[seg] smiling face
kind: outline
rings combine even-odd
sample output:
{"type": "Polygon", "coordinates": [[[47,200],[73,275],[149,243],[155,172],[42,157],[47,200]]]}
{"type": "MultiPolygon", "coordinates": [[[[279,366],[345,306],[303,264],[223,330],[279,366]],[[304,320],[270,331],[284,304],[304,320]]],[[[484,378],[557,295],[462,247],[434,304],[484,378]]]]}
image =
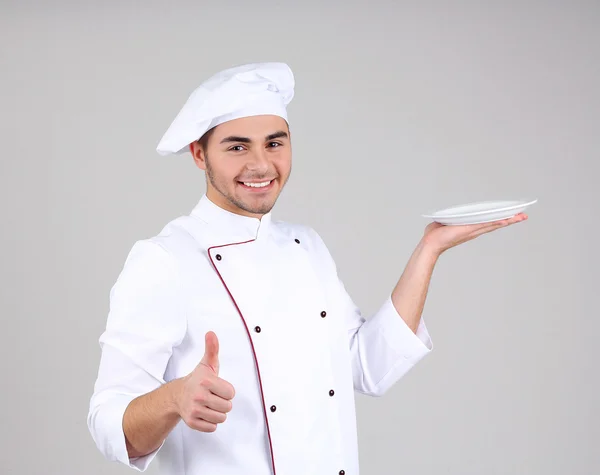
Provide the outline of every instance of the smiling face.
{"type": "Polygon", "coordinates": [[[207,183],[207,197],[216,204],[229,211],[239,214],[259,218],[270,211],[288,180],[291,170],[291,145],[289,128],[286,121],[281,117],[272,115],[263,115],[237,119],[220,124],[210,131],[203,141],[190,143],[190,150],[198,167],[206,171],[207,183]]]}

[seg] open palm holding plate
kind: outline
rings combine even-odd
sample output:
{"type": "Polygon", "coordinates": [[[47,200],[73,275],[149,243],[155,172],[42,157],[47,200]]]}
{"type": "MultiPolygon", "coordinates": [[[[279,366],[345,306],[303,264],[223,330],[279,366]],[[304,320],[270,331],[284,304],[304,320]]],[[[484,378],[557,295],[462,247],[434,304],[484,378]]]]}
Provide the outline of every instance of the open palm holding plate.
{"type": "Polygon", "coordinates": [[[423,217],[430,218],[441,224],[448,225],[463,225],[487,223],[504,220],[523,212],[528,207],[537,202],[537,198],[532,200],[518,200],[482,201],[454,206],[436,211],[432,213],[422,215],[423,217]]]}

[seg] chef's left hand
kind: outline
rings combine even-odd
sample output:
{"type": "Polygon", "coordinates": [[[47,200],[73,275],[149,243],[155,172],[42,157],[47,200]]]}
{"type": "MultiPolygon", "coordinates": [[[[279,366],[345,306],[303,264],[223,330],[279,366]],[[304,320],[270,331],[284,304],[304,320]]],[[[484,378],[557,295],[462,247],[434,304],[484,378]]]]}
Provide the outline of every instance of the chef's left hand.
{"type": "Polygon", "coordinates": [[[512,217],[499,221],[488,223],[465,225],[445,225],[435,222],[430,223],[425,229],[422,241],[428,249],[438,256],[447,250],[458,245],[471,240],[483,234],[526,220],[528,216],[522,212],[512,217]]]}

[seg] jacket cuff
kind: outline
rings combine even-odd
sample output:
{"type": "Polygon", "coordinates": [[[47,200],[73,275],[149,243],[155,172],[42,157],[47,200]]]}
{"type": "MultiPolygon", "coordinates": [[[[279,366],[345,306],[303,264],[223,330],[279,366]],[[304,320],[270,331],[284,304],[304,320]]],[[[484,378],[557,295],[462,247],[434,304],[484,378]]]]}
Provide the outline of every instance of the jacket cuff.
{"type": "Polygon", "coordinates": [[[390,295],[379,310],[373,317],[373,323],[379,328],[390,348],[396,351],[402,358],[416,362],[421,359],[432,350],[433,347],[431,338],[423,318],[421,317],[416,333],[408,326],[396,309],[393,303],[390,295]]]}
{"type": "Polygon", "coordinates": [[[144,472],[155,457],[160,449],[164,444],[164,440],[159,448],[147,455],[130,459],[127,450],[125,437],[123,427],[123,419],[126,408],[134,398],[133,396],[119,396],[103,405],[100,410],[103,412],[102,417],[96,419],[96,422],[100,422],[105,426],[100,428],[96,428],[97,433],[104,434],[105,439],[97,441],[97,443],[105,454],[108,460],[119,462],[140,472],[144,472]]]}

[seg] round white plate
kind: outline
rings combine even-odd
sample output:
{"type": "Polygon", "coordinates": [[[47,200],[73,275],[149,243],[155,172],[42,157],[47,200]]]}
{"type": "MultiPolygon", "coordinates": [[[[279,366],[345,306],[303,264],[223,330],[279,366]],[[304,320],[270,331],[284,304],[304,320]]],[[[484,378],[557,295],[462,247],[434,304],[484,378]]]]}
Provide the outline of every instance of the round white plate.
{"type": "Polygon", "coordinates": [[[437,222],[447,225],[456,225],[475,224],[492,222],[509,218],[524,211],[527,207],[537,202],[537,199],[527,201],[519,200],[507,201],[483,201],[454,206],[436,211],[430,214],[424,214],[423,217],[430,218],[437,222]]]}

